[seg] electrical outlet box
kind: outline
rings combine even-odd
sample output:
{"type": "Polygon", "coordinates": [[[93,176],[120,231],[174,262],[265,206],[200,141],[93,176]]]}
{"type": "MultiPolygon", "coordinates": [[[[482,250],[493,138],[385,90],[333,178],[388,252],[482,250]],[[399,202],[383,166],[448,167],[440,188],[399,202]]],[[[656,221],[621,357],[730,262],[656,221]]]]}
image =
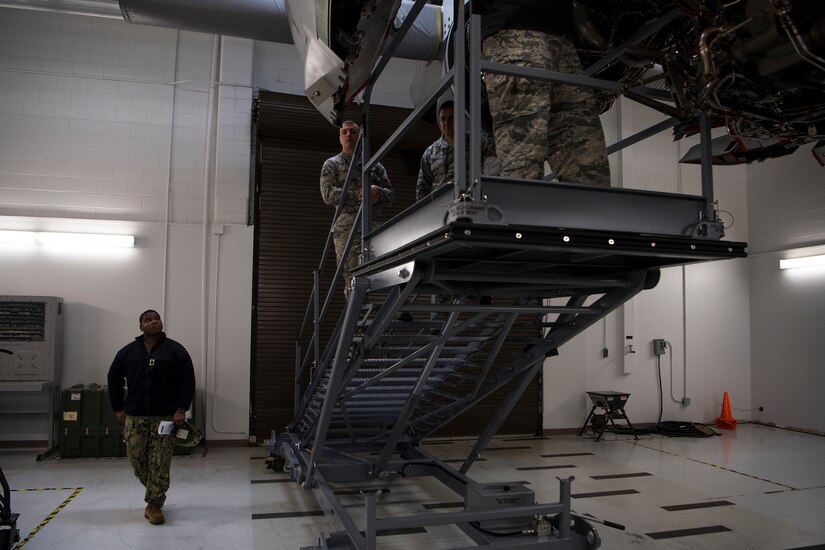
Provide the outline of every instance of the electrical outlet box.
{"type": "Polygon", "coordinates": [[[666,350],[666,341],[663,339],[655,339],[652,341],[653,345],[653,351],[655,355],[659,356],[665,354],[666,350]]]}
{"type": "Polygon", "coordinates": [[[687,397],[685,397],[681,400],[681,404],[684,406],[689,406],[691,402],[691,398],[687,397]]]}

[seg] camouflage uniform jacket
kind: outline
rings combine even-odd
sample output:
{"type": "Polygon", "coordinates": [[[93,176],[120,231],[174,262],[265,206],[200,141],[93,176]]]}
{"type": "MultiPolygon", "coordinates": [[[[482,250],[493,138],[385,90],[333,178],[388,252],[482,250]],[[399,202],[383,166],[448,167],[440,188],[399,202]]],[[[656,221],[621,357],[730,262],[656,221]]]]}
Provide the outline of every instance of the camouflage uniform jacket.
{"type": "MultiPolygon", "coordinates": [[[[429,146],[422,155],[416,186],[416,200],[420,200],[445,183],[454,179],[454,147],[447,142],[442,135],[439,139],[429,146]]],[[[492,135],[483,131],[481,137],[482,165],[488,159],[496,156],[495,143],[492,135]]],[[[469,165],[469,139],[466,143],[468,151],[466,159],[469,165]]]]}
{"type": "MultiPolygon", "coordinates": [[[[336,207],[340,201],[351,159],[342,152],[324,161],[320,177],[320,191],[325,204],[336,207]]],[[[361,163],[360,158],[354,168],[355,172],[350,183],[344,207],[334,225],[335,229],[341,231],[349,231],[354,221],[361,203],[356,197],[356,189],[361,189],[361,163]]],[[[373,208],[373,221],[381,216],[381,207],[391,205],[393,198],[393,188],[387,175],[386,169],[378,162],[373,168],[370,176],[373,184],[382,188],[380,198],[373,208]]]]}

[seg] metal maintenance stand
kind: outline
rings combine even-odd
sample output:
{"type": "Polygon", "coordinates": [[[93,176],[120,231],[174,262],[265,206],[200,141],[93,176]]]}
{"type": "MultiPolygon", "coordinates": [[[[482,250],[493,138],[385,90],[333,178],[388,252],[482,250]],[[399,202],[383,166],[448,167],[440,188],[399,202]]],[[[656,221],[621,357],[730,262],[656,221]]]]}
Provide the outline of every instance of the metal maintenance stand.
{"type": "Polygon", "coordinates": [[[602,392],[587,392],[593,404],[593,405],[578,435],[580,436],[584,434],[592,418],[594,418],[596,409],[601,408],[605,410],[604,417],[604,422],[598,427],[593,425],[593,431],[596,436],[596,441],[599,441],[605,430],[608,421],[618,430],[619,428],[613,419],[624,419],[632,432],[635,439],[639,440],[632,425],[624,410],[624,407],[630,395],[629,393],[618,392],[614,391],[604,391],[602,392]]]}
{"type": "MultiPolygon", "coordinates": [[[[364,127],[359,144],[363,167],[362,196],[369,196],[369,172],[451,85],[456,99],[455,185],[440,188],[373,232],[369,209],[360,213],[364,250],[361,265],[354,270],[346,308],[329,335],[320,334],[336,285],[321,290],[318,270],[304,325],[315,329],[308,344],[302,330],[296,343],[295,415],[286,430],[266,442],[276,468],[286,468],[294,480],[313,493],[337,530],[313,548],[373,550],[379,530],[454,524],[478,547],[589,550],[600,545],[597,531],[569,508],[572,478],[559,479],[559,502],[537,504],[533,491],[519,483],[478,483],[466,475],[546,361],[560,346],[642,291],[657,285],[662,267],[745,256],[745,244],[720,241],[722,231],[707,197],[494,177],[481,174],[481,73],[494,72],[620,91],[617,83],[481,61],[480,19],[470,19],[469,79],[465,73],[465,40],[454,40],[456,62],[425,100],[372,156],[369,150],[369,112],[371,88],[425,2],[418,0],[374,67],[364,98],[364,127]],[[461,511],[379,517],[380,489],[363,490],[365,483],[386,483],[417,476],[432,477],[456,493],[464,502],[461,511]],[[477,403],[506,386],[509,391],[458,470],[422,450],[422,441],[477,403]],[[532,341],[522,342],[518,353],[504,352],[512,327],[530,323],[537,329],[532,341]],[[357,483],[364,501],[363,512],[342,503],[334,486],[357,483]],[[465,159],[465,128],[469,125],[469,171],[465,159]],[[468,116],[461,116],[461,98],[469,97],[468,116]]],[[[465,29],[464,4],[456,2],[454,14],[457,29],[465,29]]],[[[352,232],[342,257],[346,256],[354,238],[352,232]]],[[[338,281],[344,267],[339,263],[334,281],[338,281]]],[[[329,238],[320,266],[332,246],[329,238]]]]}

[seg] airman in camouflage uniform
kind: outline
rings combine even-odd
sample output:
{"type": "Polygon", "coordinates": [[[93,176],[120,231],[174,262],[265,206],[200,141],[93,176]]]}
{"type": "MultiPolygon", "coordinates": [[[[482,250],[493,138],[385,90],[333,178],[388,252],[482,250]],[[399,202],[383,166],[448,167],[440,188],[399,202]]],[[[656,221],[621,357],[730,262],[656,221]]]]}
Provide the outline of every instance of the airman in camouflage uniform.
{"type": "MultiPolygon", "coordinates": [[[[609,166],[597,103],[591,91],[581,87],[488,73],[485,80],[494,126],[496,145],[504,176],[532,179],[543,177],[545,158],[559,181],[604,186],[610,186],[609,166]]],[[[482,14],[483,56],[489,61],[577,75],[584,75],[574,44],[565,34],[572,33],[572,11],[569,2],[532,2],[528,0],[480,0],[475,3],[477,12],[482,14]]]]}
{"type": "MultiPolygon", "coordinates": [[[[344,121],[339,132],[339,141],[342,146],[342,152],[326,160],[322,168],[320,178],[320,191],[325,204],[336,207],[341,200],[345,181],[360,132],[360,126],[352,121],[344,121]]],[[[343,208],[333,225],[333,238],[337,257],[340,264],[350,231],[356,218],[361,202],[362,187],[361,180],[361,161],[359,157],[354,166],[352,180],[349,185],[343,208]]],[[[391,205],[393,198],[393,189],[384,167],[378,162],[373,168],[370,175],[371,183],[371,203],[373,207],[373,229],[379,225],[377,218],[381,216],[380,206],[391,205]]],[[[358,265],[361,252],[361,226],[360,221],[356,229],[353,243],[344,265],[345,296],[348,296],[350,288],[350,271],[358,265]]]]}
{"type": "MultiPolygon", "coordinates": [[[[420,200],[442,185],[455,179],[454,160],[454,104],[452,100],[447,100],[440,104],[438,113],[439,119],[439,127],[442,132],[441,137],[428,147],[422,156],[416,186],[416,200],[420,200]]],[[[481,132],[482,173],[487,174],[498,175],[500,164],[496,156],[495,142],[489,133],[481,132]]],[[[469,166],[469,140],[466,140],[467,152],[466,160],[469,166]]]]}

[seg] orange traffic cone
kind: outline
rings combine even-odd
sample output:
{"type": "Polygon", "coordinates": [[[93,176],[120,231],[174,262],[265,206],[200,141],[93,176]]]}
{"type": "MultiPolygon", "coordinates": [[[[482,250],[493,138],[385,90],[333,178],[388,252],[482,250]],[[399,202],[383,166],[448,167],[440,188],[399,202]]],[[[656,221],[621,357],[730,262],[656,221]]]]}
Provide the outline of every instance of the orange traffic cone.
{"type": "Polygon", "coordinates": [[[735,430],[737,422],[732,416],[728,392],[724,392],[724,394],[721,412],[721,416],[717,418],[716,424],[717,428],[735,430]]]}

